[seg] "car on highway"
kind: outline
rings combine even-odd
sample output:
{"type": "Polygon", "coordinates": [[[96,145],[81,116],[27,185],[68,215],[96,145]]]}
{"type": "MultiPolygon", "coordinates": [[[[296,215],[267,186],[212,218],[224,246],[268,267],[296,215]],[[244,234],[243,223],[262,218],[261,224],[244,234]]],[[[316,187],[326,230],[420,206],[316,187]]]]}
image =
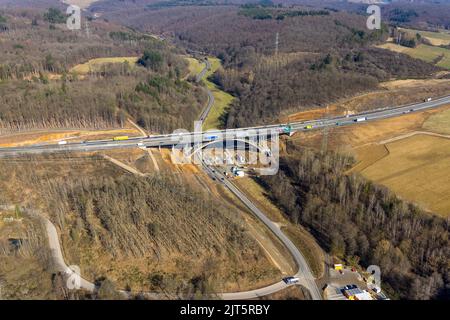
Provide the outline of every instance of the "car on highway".
{"type": "Polygon", "coordinates": [[[211,140],[209,141],[216,140],[218,139],[218,136],[216,135],[207,135],[209,136],[204,136],[205,141],[206,140],[211,140]]]}
{"type": "Polygon", "coordinates": [[[349,285],[347,285],[343,288],[346,290],[356,289],[357,287],[357,285],[353,284],[349,285]]]}
{"type": "Polygon", "coordinates": [[[291,277],[286,277],[282,279],[286,284],[293,284],[298,283],[300,279],[298,277],[294,277],[290,276],[291,277]]]}

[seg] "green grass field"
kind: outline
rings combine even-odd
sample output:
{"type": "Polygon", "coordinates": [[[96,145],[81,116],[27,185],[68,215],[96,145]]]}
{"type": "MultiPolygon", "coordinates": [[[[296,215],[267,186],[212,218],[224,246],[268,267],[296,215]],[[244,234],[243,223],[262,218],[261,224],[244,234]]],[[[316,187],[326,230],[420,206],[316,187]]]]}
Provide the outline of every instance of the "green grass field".
{"type": "Polygon", "coordinates": [[[425,45],[421,44],[415,48],[410,48],[391,43],[387,43],[380,46],[382,48],[387,49],[392,51],[404,53],[414,58],[422,60],[427,62],[432,63],[440,57],[442,56],[442,58],[436,65],[443,68],[450,69],[450,50],[443,48],[425,45]]]}
{"type": "Polygon", "coordinates": [[[198,74],[203,70],[204,66],[204,64],[200,63],[200,61],[194,58],[190,57],[186,57],[186,61],[187,60],[189,64],[188,67],[189,71],[189,75],[194,76],[198,74]]]}
{"type": "MultiPolygon", "coordinates": [[[[207,71],[203,79],[204,82],[207,87],[212,93],[214,97],[214,104],[210,111],[210,112],[203,125],[203,130],[216,129],[221,125],[219,118],[223,113],[225,109],[233,100],[233,96],[219,89],[215,84],[208,80],[209,75],[210,76],[221,67],[221,63],[220,59],[213,57],[207,57],[211,65],[211,69],[207,71]]],[[[188,68],[190,76],[194,76],[200,73],[204,69],[204,64],[198,60],[194,58],[190,57],[185,57],[189,64],[188,68]]]]}
{"type": "Polygon", "coordinates": [[[409,33],[414,35],[418,33],[423,37],[427,39],[431,42],[431,44],[435,46],[444,45],[449,45],[450,43],[450,33],[448,32],[443,31],[439,32],[433,32],[416,30],[410,29],[405,29],[401,28],[401,30],[403,30],[409,33]]]}
{"type": "Polygon", "coordinates": [[[208,57],[211,64],[211,69],[207,72],[204,80],[209,90],[213,93],[215,100],[214,104],[208,116],[205,121],[203,130],[206,130],[218,128],[220,124],[219,118],[224,112],[227,106],[230,105],[233,100],[233,96],[219,89],[214,83],[210,82],[207,78],[214,73],[217,69],[221,67],[221,63],[219,59],[212,57],[208,57]]]}

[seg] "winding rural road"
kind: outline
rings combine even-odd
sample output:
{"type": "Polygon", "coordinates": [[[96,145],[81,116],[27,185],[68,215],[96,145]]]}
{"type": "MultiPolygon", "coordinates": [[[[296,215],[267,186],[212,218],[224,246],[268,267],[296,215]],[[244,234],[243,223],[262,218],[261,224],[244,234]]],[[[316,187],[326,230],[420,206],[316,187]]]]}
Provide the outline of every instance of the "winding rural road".
{"type": "MultiPolygon", "coordinates": [[[[286,247],[293,257],[295,262],[299,269],[295,276],[300,278],[300,284],[308,289],[313,300],[322,300],[322,295],[316,284],[315,280],[309,267],[304,257],[292,242],[281,230],[277,225],[273,222],[243,193],[230,181],[221,173],[207,165],[202,159],[198,159],[198,163],[202,163],[202,168],[207,172],[210,177],[214,177],[217,181],[222,182],[239,200],[243,202],[250,211],[274,233],[286,247]]],[[[254,290],[241,292],[229,293],[222,293],[218,295],[223,299],[228,300],[234,300],[253,299],[274,293],[284,289],[293,284],[286,284],[283,280],[272,285],[254,290]]],[[[202,125],[207,117],[214,103],[214,97],[212,92],[206,86],[206,90],[211,98],[201,116],[200,121],[202,125]]],[[[211,66],[208,60],[205,58],[205,67],[199,75],[198,80],[200,80],[211,66]]]]}
{"type": "MultiPolygon", "coordinates": [[[[205,90],[208,96],[208,101],[206,106],[202,112],[199,119],[202,123],[205,121],[211,109],[214,104],[215,100],[213,93],[206,86],[205,90]]],[[[211,64],[207,58],[206,56],[203,61],[205,64],[205,68],[203,68],[201,72],[196,76],[196,82],[200,82],[206,74],[207,71],[211,69],[211,64]]]]}
{"type": "MultiPolygon", "coordinates": [[[[313,300],[322,300],[322,295],[316,283],[309,266],[302,254],[292,242],[281,230],[278,225],[273,222],[255,205],[230,181],[220,173],[216,171],[209,173],[214,175],[234,194],[246,205],[248,209],[277,236],[291,254],[299,269],[294,276],[300,279],[299,283],[308,289],[313,300]]],[[[270,294],[284,289],[289,286],[283,280],[270,286],[254,290],[244,292],[232,293],[226,293],[221,295],[223,299],[248,299],[255,298],[270,294]]]]}
{"type": "MultiPolygon", "coordinates": [[[[59,152],[84,151],[94,151],[118,148],[171,146],[178,144],[182,144],[192,141],[211,142],[211,135],[220,136],[230,139],[240,137],[245,137],[249,138],[276,132],[282,133],[284,129],[289,126],[294,131],[306,131],[330,127],[361,124],[372,121],[405,115],[411,113],[431,109],[450,104],[450,95],[432,100],[404,106],[379,109],[348,116],[323,119],[287,124],[280,124],[223,130],[214,130],[206,132],[189,132],[133,138],[124,141],[102,140],[62,144],[46,144],[17,147],[0,148],[0,157],[15,156],[26,154],[37,154],[59,152]]],[[[307,263],[302,255],[289,238],[284,235],[276,224],[269,219],[231,182],[215,170],[212,169],[203,162],[202,166],[209,175],[215,177],[220,181],[244,203],[282,242],[291,253],[299,268],[296,274],[300,279],[300,283],[309,290],[312,298],[316,300],[322,299],[321,293],[317,286],[307,263]]],[[[260,297],[283,289],[289,286],[280,281],[270,286],[250,291],[233,293],[223,293],[219,295],[224,299],[247,299],[260,297]]],[[[45,222],[53,257],[59,269],[67,270],[67,266],[64,261],[56,230],[49,220],[41,216],[45,222]]],[[[204,122],[214,103],[214,97],[208,89],[209,100],[206,107],[200,116],[200,121],[204,122]]],[[[81,280],[84,289],[91,291],[96,288],[90,281],[81,280]]],[[[204,75],[209,67],[208,62],[202,71],[204,75]]]]}
{"type": "MultiPolygon", "coordinates": [[[[51,221],[38,211],[34,209],[29,209],[21,207],[20,210],[25,213],[40,220],[43,224],[48,238],[48,243],[50,251],[51,257],[53,261],[56,271],[69,275],[71,272],[69,266],[65,262],[59,240],[58,234],[56,228],[51,221]]],[[[81,278],[79,284],[80,288],[88,291],[93,292],[96,288],[94,284],[85,279],[81,278]]],[[[0,208],[4,210],[15,210],[16,206],[12,205],[0,205],[0,208]]]]}
{"type": "MultiPolygon", "coordinates": [[[[238,197],[267,227],[278,237],[291,253],[300,269],[295,276],[301,277],[300,284],[304,285],[310,292],[313,299],[318,300],[322,298],[321,294],[316,285],[314,279],[304,258],[295,246],[281,231],[278,226],[269,219],[235,186],[223,176],[208,166],[203,161],[203,168],[211,176],[215,176],[218,181],[222,181],[226,187],[238,197]]],[[[47,234],[50,251],[56,270],[69,276],[73,272],[65,262],[56,227],[51,221],[37,210],[31,209],[21,208],[21,210],[41,220],[44,225],[47,234]]],[[[272,285],[254,290],[241,292],[223,293],[216,294],[219,297],[226,300],[236,300],[257,298],[277,292],[293,285],[280,281],[272,285]]],[[[95,284],[80,276],[79,281],[79,288],[93,293],[97,288],[95,284]]],[[[212,97],[202,113],[200,121],[203,122],[209,114],[214,102],[214,98],[211,91],[206,89],[212,97]]],[[[141,294],[157,299],[164,298],[164,294],[158,293],[146,292],[141,294]]],[[[123,290],[118,291],[127,298],[131,293],[123,290]]],[[[16,206],[0,206],[3,209],[13,210],[16,206]]],[[[201,74],[204,75],[211,64],[207,63],[201,74]]]]}

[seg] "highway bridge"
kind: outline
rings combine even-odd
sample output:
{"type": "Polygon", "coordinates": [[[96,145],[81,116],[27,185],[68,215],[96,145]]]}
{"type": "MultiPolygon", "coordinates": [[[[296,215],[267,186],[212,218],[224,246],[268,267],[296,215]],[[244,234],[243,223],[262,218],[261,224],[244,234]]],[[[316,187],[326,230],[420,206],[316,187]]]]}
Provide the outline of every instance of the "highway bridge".
{"type": "Polygon", "coordinates": [[[362,124],[368,122],[383,119],[401,116],[409,113],[422,111],[439,107],[445,105],[450,104],[450,96],[446,96],[427,101],[403,106],[386,108],[373,110],[351,115],[300,122],[295,122],[287,124],[276,124],[234,129],[191,132],[187,131],[177,132],[170,134],[156,135],[152,135],[145,137],[131,138],[123,141],[103,140],[86,141],[61,145],[57,144],[39,144],[27,146],[0,148],[0,156],[11,156],[23,154],[35,154],[61,152],[86,151],[95,151],[119,148],[142,147],[164,147],[200,143],[207,143],[213,140],[236,140],[244,138],[249,139],[262,136],[270,136],[274,134],[288,134],[297,131],[306,131],[324,128],[362,124]]]}
{"type": "MultiPolygon", "coordinates": [[[[298,131],[306,131],[334,127],[361,124],[372,121],[400,116],[415,112],[431,109],[450,104],[450,96],[447,96],[428,101],[402,106],[373,110],[352,115],[290,123],[267,125],[243,128],[223,130],[212,130],[204,132],[197,130],[193,132],[183,131],[168,134],[147,136],[116,141],[112,140],[101,140],[62,144],[40,144],[18,147],[0,148],[0,157],[17,156],[25,154],[36,154],[60,152],[89,151],[95,151],[119,148],[149,147],[162,147],[206,145],[216,142],[242,141],[246,140],[250,142],[263,138],[269,138],[273,135],[288,134],[298,131]]],[[[307,262],[301,253],[287,236],[255,205],[235,185],[219,172],[213,169],[199,158],[198,162],[209,176],[222,183],[246,205],[249,210],[275,234],[289,251],[297,264],[298,269],[295,275],[300,278],[300,284],[307,288],[313,300],[322,300],[322,295],[315,281],[307,262]]],[[[249,299],[256,298],[285,289],[289,285],[281,281],[269,286],[249,291],[218,294],[220,298],[229,300],[234,299],[249,299]]],[[[194,126],[199,129],[206,118],[214,102],[214,96],[209,92],[209,102],[200,116],[199,122],[194,126]]],[[[49,239],[57,246],[58,241],[56,231],[49,227],[49,239]]],[[[56,259],[62,269],[67,269],[60,253],[56,250],[56,259]]],[[[95,289],[91,283],[84,280],[83,287],[91,291],[95,289]]],[[[206,66],[200,76],[200,80],[210,66],[206,61],[206,66]]],[[[194,151],[193,156],[197,157],[194,151]]]]}

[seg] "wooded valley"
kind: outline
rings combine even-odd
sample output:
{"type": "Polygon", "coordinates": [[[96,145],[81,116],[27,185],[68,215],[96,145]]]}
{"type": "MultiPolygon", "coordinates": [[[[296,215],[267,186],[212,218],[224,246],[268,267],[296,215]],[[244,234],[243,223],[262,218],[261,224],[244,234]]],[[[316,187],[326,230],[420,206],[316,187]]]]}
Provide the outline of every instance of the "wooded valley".
{"type": "Polygon", "coordinates": [[[307,226],[326,250],[351,264],[360,264],[366,267],[372,263],[381,267],[382,286],[392,297],[417,300],[449,297],[450,275],[448,266],[449,248],[449,229],[448,220],[427,214],[415,206],[399,199],[387,189],[376,185],[357,175],[347,175],[346,171],[354,160],[350,157],[338,152],[319,152],[291,144],[288,145],[288,153],[281,158],[280,170],[277,175],[264,177],[258,180],[269,192],[274,202],[283,208],[292,221],[307,226]]]}

